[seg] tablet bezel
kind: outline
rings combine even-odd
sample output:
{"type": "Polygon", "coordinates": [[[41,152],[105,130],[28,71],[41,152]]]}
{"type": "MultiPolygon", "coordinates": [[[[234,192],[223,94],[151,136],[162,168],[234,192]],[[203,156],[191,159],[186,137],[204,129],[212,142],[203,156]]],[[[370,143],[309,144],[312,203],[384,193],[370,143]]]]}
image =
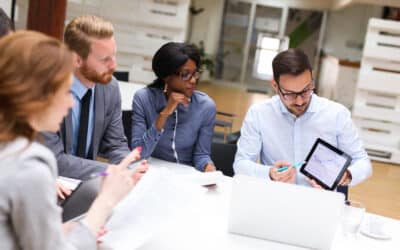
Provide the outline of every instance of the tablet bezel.
{"type": "Polygon", "coordinates": [[[320,138],[317,138],[317,139],[307,156],[305,162],[302,166],[300,170],[300,172],[304,174],[306,176],[314,180],[320,185],[324,188],[329,190],[333,190],[338,186],[339,182],[344,174],[346,170],[351,163],[352,159],[349,155],[320,138]],[[320,180],[312,174],[307,171],[306,168],[307,165],[309,160],[315,151],[317,147],[320,143],[321,144],[332,151],[341,156],[347,159],[346,160],[346,161],[336,178],[332,185],[333,186],[329,186],[325,183],[320,180]]]}

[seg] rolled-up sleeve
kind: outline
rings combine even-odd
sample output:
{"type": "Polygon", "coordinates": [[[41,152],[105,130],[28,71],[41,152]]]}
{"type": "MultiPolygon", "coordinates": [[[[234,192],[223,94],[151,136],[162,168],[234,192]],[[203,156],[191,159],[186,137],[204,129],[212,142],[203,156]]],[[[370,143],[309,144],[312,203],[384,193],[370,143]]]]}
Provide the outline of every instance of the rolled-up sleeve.
{"type": "Polygon", "coordinates": [[[209,106],[205,111],[204,118],[205,116],[204,123],[201,127],[198,133],[198,137],[193,154],[193,164],[197,170],[204,171],[204,167],[209,163],[213,164],[213,163],[210,157],[212,139],[213,137],[215,123],[216,111],[216,107],[214,102],[210,101],[209,106]]]}
{"type": "Polygon", "coordinates": [[[338,116],[337,123],[338,147],[349,154],[352,158],[352,162],[348,169],[352,176],[352,180],[350,185],[355,185],[361,182],[366,179],[372,175],[372,168],[370,160],[363,146],[363,144],[358,132],[358,130],[351,118],[351,113],[347,110],[342,111],[338,116]]]}
{"type": "Polygon", "coordinates": [[[269,166],[265,166],[261,164],[257,163],[261,152],[262,144],[260,128],[258,123],[257,114],[253,108],[250,108],[245,117],[241,130],[241,135],[237,145],[238,147],[233,167],[235,174],[241,174],[260,177],[269,179],[269,166]]]}
{"type": "Polygon", "coordinates": [[[151,126],[148,128],[146,124],[146,120],[145,107],[148,107],[152,104],[146,103],[145,99],[141,96],[147,93],[138,90],[135,95],[133,99],[132,108],[132,124],[131,133],[132,131],[131,147],[134,148],[140,146],[143,148],[141,154],[142,158],[146,158],[150,156],[153,152],[159,141],[163,131],[158,131],[155,126],[154,121],[151,126]]]}

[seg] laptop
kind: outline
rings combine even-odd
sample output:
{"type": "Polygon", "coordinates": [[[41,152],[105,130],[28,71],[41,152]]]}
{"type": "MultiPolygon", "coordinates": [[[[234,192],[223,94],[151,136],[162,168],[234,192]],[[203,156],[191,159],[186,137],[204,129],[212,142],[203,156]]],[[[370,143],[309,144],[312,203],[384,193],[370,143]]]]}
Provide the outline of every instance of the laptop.
{"type": "Polygon", "coordinates": [[[228,230],[232,233],[253,237],[304,247],[316,249],[330,249],[333,240],[343,212],[344,206],[344,195],[341,193],[284,183],[268,181],[255,177],[240,175],[236,175],[233,179],[228,230]]]}
{"type": "Polygon", "coordinates": [[[63,209],[62,216],[62,221],[65,222],[83,214],[87,212],[95,198],[96,198],[100,187],[100,178],[96,177],[85,181],[82,181],[79,185],[61,204],[63,209]]]}

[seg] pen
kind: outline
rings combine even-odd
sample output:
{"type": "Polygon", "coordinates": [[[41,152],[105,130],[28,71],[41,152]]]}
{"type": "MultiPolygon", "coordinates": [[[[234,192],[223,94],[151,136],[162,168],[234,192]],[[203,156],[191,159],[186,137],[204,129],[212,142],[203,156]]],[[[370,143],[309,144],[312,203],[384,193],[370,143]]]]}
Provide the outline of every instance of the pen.
{"type": "MultiPolygon", "coordinates": [[[[90,175],[90,179],[98,177],[104,177],[108,175],[108,172],[102,171],[104,172],[93,173],[90,175]]],[[[141,158],[137,160],[136,160],[129,164],[129,166],[127,168],[131,170],[132,169],[135,167],[136,167],[137,163],[141,162],[141,161],[146,159],[141,158]]]]}
{"type": "MultiPolygon", "coordinates": [[[[283,166],[279,168],[278,167],[277,172],[282,172],[288,169],[290,167],[288,166],[283,166]]],[[[299,167],[304,164],[304,161],[300,162],[299,162],[292,165],[292,167],[296,168],[299,167]]]]}
{"type": "Polygon", "coordinates": [[[102,171],[104,172],[99,172],[90,174],[90,178],[88,179],[93,179],[99,177],[104,177],[108,175],[108,172],[102,171]]]}

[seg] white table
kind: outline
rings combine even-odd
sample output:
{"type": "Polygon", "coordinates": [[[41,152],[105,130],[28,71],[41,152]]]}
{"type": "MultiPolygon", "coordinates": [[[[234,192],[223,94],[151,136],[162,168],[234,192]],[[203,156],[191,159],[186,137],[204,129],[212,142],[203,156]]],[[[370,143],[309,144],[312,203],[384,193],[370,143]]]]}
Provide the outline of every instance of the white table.
{"type": "MultiPolygon", "coordinates": [[[[228,233],[227,228],[232,178],[228,177],[224,177],[217,187],[209,189],[204,197],[196,203],[191,211],[188,211],[175,221],[153,236],[154,237],[139,249],[143,250],[166,249],[225,249],[234,250],[244,249],[248,250],[267,249],[278,250],[305,249],[299,247],[243,236],[228,233]]],[[[348,240],[343,238],[342,233],[338,229],[332,248],[333,250],[346,249],[356,250],[383,249],[400,249],[400,220],[385,218],[392,234],[392,240],[377,240],[361,235],[355,240],[348,240]]],[[[149,161],[152,167],[164,166],[182,173],[196,170],[184,166],[155,159],[150,159],[149,161]]]]}
{"type": "MultiPolygon", "coordinates": [[[[224,177],[222,182],[219,183],[216,188],[209,189],[204,198],[195,205],[192,210],[183,215],[176,221],[172,225],[168,225],[166,229],[159,232],[148,242],[139,249],[143,250],[166,249],[227,249],[231,250],[240,249],[274,249],[278,250],[282,249],[305,249],[303,248],[237,235],[228,233],[227,229],[228,221],[228,216],[232,179],[229,177],[224,177]]],[[[338,231],[332,249],[334,250],[349,249],[353,250],[386,249],[400,250],[400,221],[388,218],[385,218],[392,234],[392,240],[376,240],[363,235],[359,235],[358,239],[350,242],[342,237],[342,233],[338,231]]],[[[135,92],[147,85],[142,84],[119,81],[119,85],[121,94],[122,110],[131,110],[132,101],[135,92]]],[[[167,162],[156,159],[151,159],[150,162],[155,167],[163,166],[181,172],[187,172],[196,171],[194,168],[167,162]]]]}

